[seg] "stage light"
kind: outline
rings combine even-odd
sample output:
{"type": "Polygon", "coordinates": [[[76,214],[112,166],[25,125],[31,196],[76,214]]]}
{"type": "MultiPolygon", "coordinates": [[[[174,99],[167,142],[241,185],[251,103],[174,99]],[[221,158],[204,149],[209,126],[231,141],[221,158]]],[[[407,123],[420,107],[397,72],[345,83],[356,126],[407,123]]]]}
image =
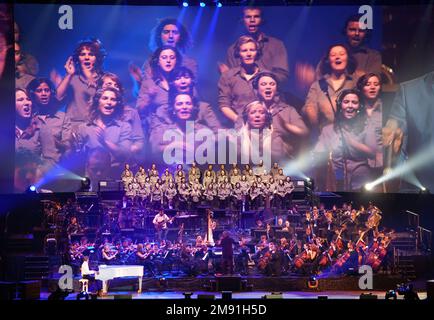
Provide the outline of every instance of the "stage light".
{"type": "Polygon", "coordinates": [[[426,188],[422,186],[421,189],[422,193],[423,192],[427,190],[426,188]]]}
{"type": "Polygon", "coordinates": [[[199,6],[200,4],[200,7],[205,7],[206,6],[205,2],[200,2],[199,6]]]}
{"type": "Polygon", "coordinates": [[[390,291],[386,292],[385,299],[387,300],[391,299],[395,300],[397,299],[397,295],[395,291],[396,290],[388,290],[390,291]]]}
{"type": "Polygon", "coordinates": [[[188,7],[189,6],[188,2],[185,1],[182,3],[183,7],[188,7]]]}
{"type": "Polygon", "coordinates": [[[216,5],[219,9],[220,8],[222,7],[222,3],[221,2],[217,2],[216,5]]]}
{"type": "Polygon", "coordinates": [[[372,190],[374,186],[373,185],[372,183],[368,183],[366,184],[365,184],[364,188],[366,189],[364,190],[371,191],[372,190]]]}
{"type": "Polygon", "coordinates": [[[91,183],[91,181],[89,177],[85,177],[81,179],[81,187],[80,191],[90,191],[91,183]]]}
{"type": "Polygon", "coordinates": [[[30,185],[25,191],[25,193],[29,194],[33,194],[37,193],[37,189],[35,185],[30,185]]]}

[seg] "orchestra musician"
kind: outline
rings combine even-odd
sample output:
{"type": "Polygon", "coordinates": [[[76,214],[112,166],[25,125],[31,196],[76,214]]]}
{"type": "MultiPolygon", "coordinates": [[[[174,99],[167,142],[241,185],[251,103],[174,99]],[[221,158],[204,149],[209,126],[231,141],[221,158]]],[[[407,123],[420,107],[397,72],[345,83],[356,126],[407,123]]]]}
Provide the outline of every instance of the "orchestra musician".
{"type": "Polygon", "coordinates": [[[119,251],[117,250],[112,250],[112,248],[107,244],[103,247],[102,254],[102,259],[105,264],[109,265],[114,264],[115,260],[117,257],[119,253],[119,251]]]}

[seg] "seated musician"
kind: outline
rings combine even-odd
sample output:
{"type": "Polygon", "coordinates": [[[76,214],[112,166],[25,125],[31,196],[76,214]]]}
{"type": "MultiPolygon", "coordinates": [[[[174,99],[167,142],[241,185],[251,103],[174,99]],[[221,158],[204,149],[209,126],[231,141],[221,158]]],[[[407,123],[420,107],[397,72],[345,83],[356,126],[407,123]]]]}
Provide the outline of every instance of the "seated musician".
{"type": "Polygon", "coordinates": [[[293,227],[291,226],[289,221],[287,220],[285,220],[284,225],[282,229],[282,231],[288,232],[291,237],[293,235],[295,231],[293,227]]]}
{"type": "Polygon", "coordinates": [[[164,212],[163,210],[159,210],[159,213],[154,217],[153,222],[154,225],[157,233],[157,237],[158,241],[165,240],[166,240],[168,231],[168,223],[172,223],[173,219],[169,218],[164,212]]]}
{"type": "Polygon", "coordinates": [[[284,225],[284,221],[282,217],[279,217],[277,220],[276,229],[281,230],[283,229],[284,225]]]}
{"type": "Polygon", "coordinates": [[[266,267],[266,274],[269,276],[280,276],[282,271],[282,255],[280,249],[276,246],[274,242],[270,242],[269,245],[269,254],[268,263],[266,267]]]}
{"type": "Polygon", "coordinates": [[[202,236],[198,235],[196,238],[195,247],[197,248],[201,248],[204,244],[204,242],[202,236]]]}
{"type": "Polygon", "coordinates": [[[111,265],[109,264],[114,264],[115,259],[116,259],[119,252],[120,251],[112,251],[109,245],[107,244],[106,244],[103,249],[102,252],[102,259],[104,263],[104,264],[111,265]]]}
{"type": "Polygon", "coordinates": [[[80,233],[82,229],[75,216],[72,216],[69,224],[67,228],[67,232],[69,239],[71,236],[71,235],[80,233]]]}
{"type": "Polygon", "coordinates": [[[248,267],[249,263],[251,260],[249,254],[250,251],[247,245],[248,241],[244,238],[243,237],[240,241],[240,252],[236,258],[235,257],[236,270],[242,274],[240,275],[247,275],[248,273],[248,267]]]}
{"type": "Polygon", "coordinates": [[[102,284],[100,280],[95,280],[95,276],[97,272],[98,271],[90,270],[89,265],[89,256],[84,256],[83,258],[83,262],[81,266],[81,275],[83,279],[85,279],[89,280],[89,288],[91,292],[95,292],[95,287],[99,295],[101,294],[102,284]]]}
{"type": "Polygon", "coordinates": [[[266,230],[265,228],[267,240],[270,241],[275,238],[275,233],[270,223],[267,223],[266,226],[266,230]]]}
{"type": "Polygon", "coordinates": [[[144,269],[149,271],[149,272],[153,277],[155,274],[153,264],[150,257],[151,253],[150,247],[151,245],[149,244],[146,249],[143,244],[139,243],[137,246],[136,257],[136,263],[144,266],[144,269]]]}

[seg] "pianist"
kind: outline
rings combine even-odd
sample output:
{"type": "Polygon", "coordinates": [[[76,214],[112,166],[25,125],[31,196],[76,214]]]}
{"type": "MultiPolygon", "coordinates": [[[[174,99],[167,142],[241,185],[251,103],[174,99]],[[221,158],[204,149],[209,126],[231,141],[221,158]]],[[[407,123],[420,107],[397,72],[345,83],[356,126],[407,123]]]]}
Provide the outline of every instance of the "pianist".
{"type": "Polygon", "coordinates": [[[89,256],[84,256],[83,258],[83,262],[81,266],[81,274],[83,279],[85,279],[89,280],[89,289],[92,293],[96,291],[100,296],[101,293],[102,285],[101,281],[97,280],[95,280],[95,276],[97,272],[98,271],[90,270],[89,265],[89,256]]]}

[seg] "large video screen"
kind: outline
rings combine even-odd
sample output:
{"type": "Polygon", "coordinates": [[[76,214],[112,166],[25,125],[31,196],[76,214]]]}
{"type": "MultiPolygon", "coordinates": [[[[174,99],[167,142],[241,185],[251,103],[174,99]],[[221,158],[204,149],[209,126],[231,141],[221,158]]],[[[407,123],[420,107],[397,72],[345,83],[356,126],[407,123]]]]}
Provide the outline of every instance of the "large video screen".
{"type": "Polygon", "coordinates": [[[391,65],[384,60],[390,33],[383,30],[387,18],[382,7],[359,6],[211,7],[86,5],[40,5],[18,4],[14,6],[15,24],[16,101],[15,150],[15,192],[22,192],[32,184],[42,191],[75,191],[80,180],[88,176],[95,191],[99,181],[120,180],[127,163],[135,174],[142,166],[147,173],[154,164],[159,176],[167,169],[172,175],[180,164],[187,170],[195,163],[202,171],[213,165],[216,171],[224,164],[228,172],[236,163],[241,175],[273,175],[276,181],[285,176],[313,180],[316,191],[361,191],[366,188],[381,192],[420,190],[433,184],[434,168],[428,166],[432,141],[433,105],[432,74],[400,85],[391,65]],[[421,110],[415,113],[408,110],[417,107],[421,110]]]}

